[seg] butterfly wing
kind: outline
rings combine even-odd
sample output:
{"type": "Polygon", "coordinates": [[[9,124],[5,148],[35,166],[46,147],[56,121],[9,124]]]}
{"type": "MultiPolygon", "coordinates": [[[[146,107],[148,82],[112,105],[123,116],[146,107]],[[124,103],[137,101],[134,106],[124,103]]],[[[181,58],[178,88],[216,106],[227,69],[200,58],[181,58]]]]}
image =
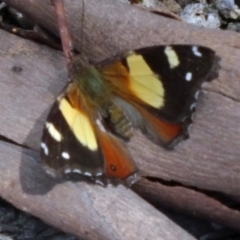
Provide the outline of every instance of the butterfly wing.
{"type": "Polygon", "coordinates": [[[188,128],[192,121],[192,113],[194,112],[197,97],[203,83],[211,80],[217,77],[219,59],[216,56],[214,51],[206,47],[182,45],[175,45],[171,46],[158,46],[139,49],[129,53],[125,56],[112,64],[104,65],[98,67],[105,80],[112,90],[115,99],[121,107],[123,107],[128,117],[131,121],[154,141],[170,148],[175,146],[180,140],[188,138],[188,128]]]}
{"type": "Polygon", "coordinates": [[[106,183],[105,179],[112,178],[124,180],[138,171],[136,167],[123,143],[107,131],[104,127],[98,114],[92,111],[86,100],[80,91],[75,82],[71,82],[65,91],[60,95],[54,104],[51,109],[44,128],[41,145],[41,158],[48,172],[53,175],[63,176],[71,179],[86,176],[91,178],[100,183],[106,183]]]}
{"type": "Polygon", "coordinates": [[[118,182],[120,178],[120,180],[126,180],[127,184],[127,185],[131,185],[136,181],[137,181],[139,176],[138,176],[137,172],[138,172],[137,168],[132,158],[123,141],[105,130],[102,130],[102,126],[101,128],[97,128],[97,134],[104,157],[105,161],[105,176],[109,179],[115,179],[115,182],[118,182]]]}

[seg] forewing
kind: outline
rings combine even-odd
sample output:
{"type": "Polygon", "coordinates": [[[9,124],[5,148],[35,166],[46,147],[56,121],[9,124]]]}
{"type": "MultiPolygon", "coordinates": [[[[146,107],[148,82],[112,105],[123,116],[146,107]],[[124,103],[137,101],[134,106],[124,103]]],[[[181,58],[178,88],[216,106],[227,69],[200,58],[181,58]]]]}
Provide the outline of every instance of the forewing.
{"type": "Polygon", "coordinates": [[[70,83],[64,94],[60,95],[52,107],[46,122],[42,138],[41,147],[41,158],[48,172],[52,174],[66,177],[70,179],[78,179],[79,176],[85,176],[89,177],[96,182],[100,184],[106,184],[111,180],[118,182],[124,180],[130,185],[137,180],[137,168],[122,140],[118,139],[105,128],[102,122],[101,115],[90,108],[87,97],[81,94],[75,83],[70,83]]]}
{"type": "Polygon", "coordinates": [[[57,100],[52,107],[45,124],[41,144],[41,158],[48,171],[54,175],[58,175],[62,176],[74,173],[87,176],[99,176],[103,174],[105,168],[104,159],[93,125],[84,105],[82,104],[82,96],[79,91],[73,83],[71,83],[65,93],[59,96],[57,100]]]}

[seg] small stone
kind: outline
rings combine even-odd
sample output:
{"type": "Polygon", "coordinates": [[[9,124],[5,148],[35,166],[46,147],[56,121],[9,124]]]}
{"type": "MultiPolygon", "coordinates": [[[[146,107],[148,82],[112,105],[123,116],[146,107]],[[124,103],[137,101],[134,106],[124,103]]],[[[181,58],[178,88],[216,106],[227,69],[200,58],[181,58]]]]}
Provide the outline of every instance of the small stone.
{"type": "Polygon", "coordinates": [[[240,17],[240,12],[239,3],[235,0],[214,0],[213,4],[214,6],[219,12],[221,14],[227,19],[239,19],[240,17]]]}
{"type": "Polygon", "coordinates": [[[183,8],[190,4],[195,3],[194,0],[176,0],[177,3],[183,8]]]}
{"type": "Polygon", "coordinates": [[[227,26],[227,30],[229,30],[233,31],[240,32],[240,23],[238,22],[230,22],[227,26]]]}
{"type": "Polygon", "coordinates": [[[209,6],[208,4],[200,3],[195,3],[197,4],[192,4],[188,5],[181,11],[180,16],[182,19],[188,23],[192,24],[196,26],[208,28],[215,29],[220,27],[221,21],[220,17],[217,11],[209,6]]]}

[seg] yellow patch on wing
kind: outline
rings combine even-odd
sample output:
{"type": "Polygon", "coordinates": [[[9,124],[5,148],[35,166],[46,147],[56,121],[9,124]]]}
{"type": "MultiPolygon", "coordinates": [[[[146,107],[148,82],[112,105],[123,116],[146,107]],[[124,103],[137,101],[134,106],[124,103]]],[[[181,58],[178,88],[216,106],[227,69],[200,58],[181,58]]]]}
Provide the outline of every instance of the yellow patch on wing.
{"type": "Polygon", "coordinates": [[[50,135],[54,139],[58,142],[60,142],[62,140],[62,136],[61,134],[55,127],[52,123],[46,122],[46,128],[47,128],[50,135]]]}
{"type": "Polygon", "coordinates": [[[68,124],[75,136],[82,145],[88,147],[90,150],[94,151],[98,149],[97,143],[93,129],[91,123],[89,119],[85,114],[80,112],[73,108],[65,98],[61,98],[59,105],[59,108],[68,124]]]}
{"type": "Polygon", "coordinates": [[[176,53],[173,49],[172,47],[168,46],[165,49],[164,53],[165,53],[168,59],[169,65],[170,63],[170,68],[174,68],[178,66],[180,63],[178,57],[176,53]]]}
{"type": "Polygon", "coordinates": [[[143,58],[141,55],[136,54],[132,54],[127,57],[127,62],[129,67],[130,75],[130,88],[138,98],[155,108],[161,108],[164,104],[164,90],[163,86],[161,82],[160,76],[158,77],[150,68],[147,63],[143,58]]]}

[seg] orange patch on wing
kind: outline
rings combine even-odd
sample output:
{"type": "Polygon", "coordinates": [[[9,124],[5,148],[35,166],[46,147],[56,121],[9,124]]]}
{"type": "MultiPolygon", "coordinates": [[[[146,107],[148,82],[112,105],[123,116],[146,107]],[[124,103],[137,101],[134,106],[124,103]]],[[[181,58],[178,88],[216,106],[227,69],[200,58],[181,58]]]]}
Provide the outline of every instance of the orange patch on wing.
{"type": "Polygon", "coordinates": [[[124,99],[128,102],[136,101],[143,104],[145,103],[139,99],[131,89],[130,86],[130,81],[131,77],[129,72],[127,68],[119,61],[113,64],[109,65],[102,69],[101,68],[101,73],[104,78],[105,82],[107,83],[114,94],[124,99]]]}
{"type": "Polygon", "coordinates": [[[116,90],[122,92],[124,92],[130,94],[132,93],[129,87],[130,83],[130,75],[128,69],[119,61],[109,65],[102,69],[100,71],[106,82],[113,91],[116,90]]]}
{"type": "Polygon", "coordinates": [[[156,131],[156,132],[163,143],[167,143],[167,144],[171,142],[182,133],[182,128],[181,124],[178,124],[168,123],[161,120],[151,114],[146,110],[140,106],[134,103],[131,104],[140,112],[143,117],[149,124],[152,128],[152,130],[156,131]]]}
{"type": "Polygon", "coordinates": [[[137,172],[137,168],[135,164],[127,150],[121,142],[113,136],[110,135],[99,130],[98,130],[97,134],[105,160],[106,177],[114,178],[125,179],[137,172]]]}
{"type": "Polygon", "coordinates": [[[79,88],[76,83],[77,82],[73,82],[69,84],[67,91],[67,95],[71,105],[72,105],[72,107],[80,111],[80,112],[82,111],[81,108],[81,104],[83,101],[84,100],[79,88]]]}
{"type": "Polygon", "coordinates": [[[180,124],[173,124],[164,122],[154,117],[152,117],[151,116],[150,121],[153,125],[154,128],[165,142],[169,142],[173,141],[176,137],[182,133],[182,128],[180,124]]]}

